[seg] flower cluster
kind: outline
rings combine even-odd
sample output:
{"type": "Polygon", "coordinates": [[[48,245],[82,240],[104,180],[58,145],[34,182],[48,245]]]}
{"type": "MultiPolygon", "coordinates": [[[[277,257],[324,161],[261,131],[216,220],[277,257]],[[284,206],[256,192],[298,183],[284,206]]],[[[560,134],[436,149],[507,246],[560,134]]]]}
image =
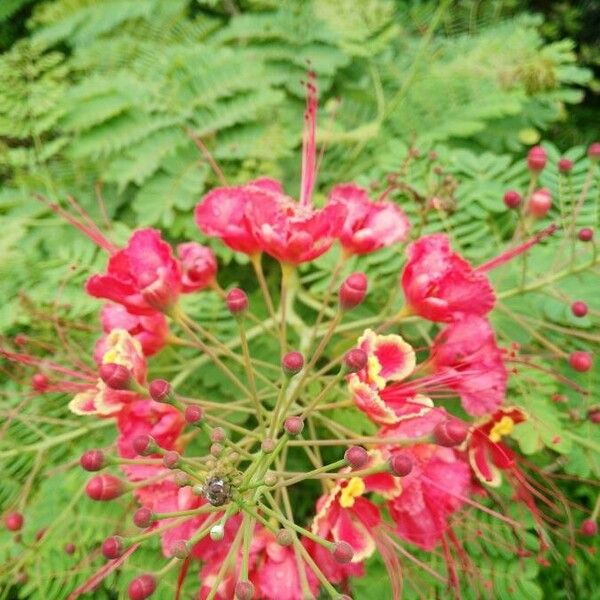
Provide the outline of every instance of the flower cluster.
{"type": "MultiPolygon", "coordinates": [[[[498,299],[488,273],[525,254],[557,229],[553,226],[531,235],[532,219],[546,215],[552,200],[532,185],[518,235],[507,251],[476,267],[455,251],[447,234],[413,235],[405,212],[392,200],[370,198],[368,191],[352,183],[334,186],[322,208],[313,204],[316,170],[316,89],[311,81],[307,86],[301,186],[298,200],[286,195],[280,182],[269,178],[213,189],[197,204],[194,215],[199,231],[250,257],[269,317],[259,320],[243,289],[222,290],[217,281],[217,259],[208,247],[195,242],[178,244],[176,254],[156,229],[135,230],[125,248],[118,248],[87,223],[68,218],[109,253],[106,273],[91,276],[84,287],[91,296],[108,301],[99,312],[103,332],[93,351],[94,366],[64,366],[20,352],[1,351],[6,358],[37,368],[31,385],[38,393],[69,393],[71,412],[88,418],[111,419],[118,433],[113,447],[86,451],[79,463],[93,474],[84,489],[93,501],[110,501],[130,495],[137,505],[131,523],[102,542],[102,554],[117,567],[149,538],[159,536],[166,564],[159,572],[141,574],[129,583],[129,599],[150,598],[166,573],[180,565],[180,586],[191,561],[198,562],[198,599],[305,599],[323,592],[336,599],[349,598],[351,580],[364,574],[366,559],[380,552],[398,596],[399,563],[414,560],[413,549],[434,552],[440,545],[448,563],[445,578],[456,594],[459,585],[449,545],[465,553],[453,530],[458,516],[471,507],[511,523],[511,519],[491,508],[491,490],[505,478],[515,496],[532,515],[539,533],[539,557],[549,548],[543,515],[537,506],[540,496],[510,439],[513,429],[529,419],[527,411],[507,400],[509,365],[517,350],[500,347],[489,316],[498,299]],[[357,257],[394,246],[407,257],[398,280],[405,304],[378,311],[366,325],[352,312],[365,301],[370,283],[364,272],[349,272],[357,257]],[[230,384],[229,396],[209,399],[185,394],[173,381],[149,376],[154,370],[150,359],[168,346],[191,348],[200,356],[185,358],[200,369],[209,361],[230,384]],[[314,328],[294,308],[302,292],[295,267],[319,258],[338,242],[340,261],[313,315],[314,328]],[[185,312],[180,295],[201,292],[220,295],[238,332],[227,344],[185,312]],[[308,480],[322,485],[319,493],[306,492],[313,508],[310,518],[299,519],[291,499],[308,480]],[[415,321],[437,332],[420,348],[398,332],[415,321]],[[281,264],[279,301],[261,266],[264,253],[281,264]],[[266,364],[252,352],[253,341],[275,344],[280,352],[280,365],[266,364]],[[365,429],[357,431],[333,420],[331,410],[357,410],[365,429]]],[[[534,183],[546,163],[545,150],[535,147],[527,159],[534,183]]],[[[593,357],[576,351],[568,358],[574,370],[588,371],[593,357]]],[[[5,517],[7,528],[19,531],[24,520],[19,512],[5,517]]],[[[511,209],[522,205],[518,192],[507,192],[504,200],[511,209]]],[[[97,574],[76,591],[82,594],[100,583],[97,574]]],[[[588,307],[580,300],[571,307],[574,315],[585,316],[588,307]]],[[[589,536],[594,528],[598,508],[583,530],[589,536]]]]}

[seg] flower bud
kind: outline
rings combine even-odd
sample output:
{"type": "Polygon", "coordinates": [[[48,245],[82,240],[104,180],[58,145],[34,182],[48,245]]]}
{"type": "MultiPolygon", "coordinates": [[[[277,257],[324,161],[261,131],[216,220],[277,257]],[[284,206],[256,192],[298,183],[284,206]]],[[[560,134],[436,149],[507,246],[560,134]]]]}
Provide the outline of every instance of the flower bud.
{"type": "Polygon", "coordinates": [[[149,392],[151,397],[154,401],[159,402],[171,403],[173,399],[171,386],[169,382],[163,379],[154,379],[149,385],[149,392]]]}
{"type": "Polygon", "coordinates": [[[300,352],[292,351],[285,354],[282,360],[282,368],[285,374],[289,376],[295,375],[301,371],[304,365],[304,357],[300,352]]]}
{"type": "Polygon", "coordinates": [[[195,405],[190,405],[186,407],[184,416],[187,423],[194,424],[198,423],[202,419],[203,415],[203,410],[201,406],[195,405]]]}
{"type": "Polygon", "coordinates": [[[368,286],[368,281],[366,275],[360,272],[356,272],[348,276],[341,285],[339,291],[339,301],[340,305],[343,310],[350,310],[360,305],[365,298],[368,286]]]}
{"type": "Polygon", "coordinates": [[[222,444],[217,443],[213,443],[210,447],[210,454],[215,457],[219,457],[222,452],[223,448],[222,444]]]}
{"type": "Polygon", "coordinates": [[[99,375],[102,380],[110,389],[117,390],[128,390],[130,383],[131,375],[128,369],[122,365],[114,363],[107,363],[100,366],[99,375]]]}
{"type": "Polygon", "coordinates": [[[4,518],[4,522],[6,527],[9,531],[18,531],[22,528],[24,521],[23,515],[18,512],[11,512],[6,514],[4,518]]]}
{"type": "Polygon", "coordinates": [[[264,479],[264,481],[263,479],[265,485],[269,486],[269,487],[274,485],[278,482],[278,478],[276,474],[274,472],[270,471],[265,474],[264,479]]]}
{"type": "Polygon", "coordinates": [[[411,457],[407,454],[403,453],[396,453],[390,457],[388,461],[389,469],[391,473],[398,477],[404,477],[408,475],[412,471],[413,467],[413,461],[411,457]]]}
{"type": "Polygon", "coordinates": [[[120,558],[126,549],[126,546],[123,538],[119,536],[112,536],[107,538],[106,538],[102,545],[102,553],[105,558],[110,560],[120,558]]]}
{"type": "Polygon", "coordinates": [[[75,553],[76,548],[75,544],[71,543],[67,543],[64,547],[65,554],[72,555],[75,553]]]}
{"type": "Polygon", "coordinates": [[[571,310],[573,315],[577,317],[584,317],[588,311],[588,307],[586,303],[582,301],[575,301],[571,306],[571,310]]]}
{"type": "Polygon", "coordinates": [[[568,159],[563,157],[558,162],[558,168],[560,172],[565,174],[570,172],[571,171],[573,167],[573,163],[572,161],[568,159]]]}
{"type": "Polygon", "coordinates": [[[463,422],[457,419],[451,418],[448,420],[438,423],[434,429],[433,433],[436,443],[441,446],[448,447],[458,446],[466,439],[468,432],[468,426],[463,422]]]}
{"type": "Polygon", "coordinates": [[[142,434],[134,438],[132,445],[133,449],[138,455],[143,456],[149,456],[156,453],[159,449],[159,448],[154,439],[150,436],[146,434],[142,434]]]}
{"type": "Polygon", "coordinates": [[[600,142],[595,142],[590,145],[587,153],[588,157],[592,162],[596,162],[600,160],[600,142]]]}
{"type": "Polygon", "coordinates": [[[15,345],[20,346],[24,346],[28,343],[28,339],[26,335],[24,334],[19,334],[15,335],[14,340],[15,345]]]}
{"type": "Polygon", "coordinates": [[[582,351],[575,351],[570,354],[569,359],[569,363],[571,367],[575,370],[579,372],[585,372],[589,371],[592,366],[592,357],[590,353],[582,351]]]}
{"type": "Polygon", "coordinates": [[[85,490],[89,498],[96,501],[110,501],[122,495],[127,490],[122,480],[110,474],[104,474],[92,477],[87,484],[85,490]]]}
{"type": "Polygon", "coordinates": [[[154,520],[154,516],[152,510],[146,507],[141,507],[134,513],[133,517],[133,521],[136,526],[144,529],[148,527],[152,524],[154,520]]]}
{"type": "Polygon", "coordinates": [[[224,537],[224,526],[220,524],[215,524],[210,530],[209,534],[210,538],[214,541],[221,541],[224,537]]]}
{"type": "Polygon", "coordinates": [[[348,373],[355,373],[361,370],[366,367],[368,360],[368,356],[366,352],[359,348],[355,348],[350,350],[345,354],[344,359],[344,364],[346,369],[348,373]]]}
{"type": "Polygon", "coordinates": [[[235,588],[235,595],[238,600],[253,600],[255,592],[254,585],[249,581],[237,581],[235,588]]]}
{"type": "Polygon", "coordinates": [[[579,230],[578,235],[578,239],[583,242],[588,242],[592,240],[593,238],[593,230],[590,228],[583,228],[579,230]]]}
{"type": "Polygon", "coordinates": [[[285,420],[284,427],[285,431],[290,435],[297,436],[301,434],[304,428],[304,421],[301,417],[293,416],[289,417],[285,420]]]}
{"type": "Polygon", "coordinates": [[[332,553],[335,561],[341,564],[345,564],[350,563],[354,555],[354,552],[351,545],[344,541],[340,541],[333,544],[332,553]]]}
{"type": "Polygon", "coordinates": [[[189,485],[190,482],[189,475],[183,471],[179,470],[174,472],[174,483],[179,487],[183,487],[189,485]]]}
{"type": "Polygon", "coordinates": [[[128,596],[129,600],[144,600],[152,595],[156,588],[156,580],[154,576],[150,574],[144,574],[137,577],[131,581],[128,587],[128,596]]]}
{"type": "Polygon", "coordinates": [[[190,545],[187,541],[182,539],[175,542],[172,547],[172,556],[182,560],[188,557],[191,551],[190,545]]]}
{"type": "Polygon", "coordinates": [[[175,451],[167,451],[163,456],[163,464],[166,468],[170,469],[174,469],[178,466],[180,462],[180,458],[181,458],[179,453],[175,451]]]}
{"type": "Polygon", "coordinates": [[[276,535],[276,540],[279,545],[285,547],[290,546],[293,542],[294,536],[289,530],[285,529],[280,529],[276,535]]]}
{"type": "Polygon", "coordinates": [[[81,457],[80,460],[80,464],[83,469],[87,471],[93,472],[101,470],[105,465],[105,457],[103,451],[96,449],[86,451],[81,457]]]}
{"type": "Polygon", "coordinates": [[[47,391],[49,384],[49,380],[47,376],[41,373],[36,373],[31,380],[31,385],[34,390],[40,393],[47,391]]]}
{"type": "Polygon", "coordinates": [[[276,444],[274,440],[270,438],[265,438],[261,443],[261,449],[263,453],[268,454],[272,453],[274,450],[276,446],[276,444]]]}
{"type": "Polygon", "coordinates": [[[349,466],[356,470],[363,468],[369,461],[369,456],[367,451],[363,447],[359,446],[352,446],[347,449],[344,455],[344,457],[349,466]]]}
{"type": "Polygon", "coordinates": [[[226,438],[226,434],[225,430],[221,427],[215,427],[211,432],[210,437],[212,442],[214,442],[218,443],[223,442],[226,438]]]}
{"type": "Polygon", "coordinates": [[[248,309],[249,303],[248,296],[242,289],[238,288],[234,288],[226,295],[226,302],[228,310],[234,315],[238,315],[244,313],[248,309]]]}
{"type": "Polygon", "coordinates": [[[539,146],[533,146],[529,151],[527,159],[528,168],[532,171],[539,172],[543,170],[546,164],[547,158],[547,154],[543,147],[539,146]]]}
{"type": "Polygon", "coordinates": [[[588,410],[588,418],[592,423],[596,424],[600,424],[600,408],[596,407],[588,410]]]}
{"type": "Polygon", "coordinates": [[[581,524],[581,533],[586,536],[591,537],[595,536],[597,534],[598,528],[596,521],[591,519],[585,519],[581,524]]]}
{"type": "Polygon", "coordinates": [[[550,192],[547,188],[540,188],[534,192],[528,202],[527,209],[530,214],[536,218],[542,218],[548,213],[552,206],[552,198],[550,192]]]}
{"type": "Polygon", "coordinates": [[[507,190],[504,195],[503,200],[507,208],[511,209],[515,209],[521,204],[522,200],[521,195],[517,192],[513,190],[507,190]]]}

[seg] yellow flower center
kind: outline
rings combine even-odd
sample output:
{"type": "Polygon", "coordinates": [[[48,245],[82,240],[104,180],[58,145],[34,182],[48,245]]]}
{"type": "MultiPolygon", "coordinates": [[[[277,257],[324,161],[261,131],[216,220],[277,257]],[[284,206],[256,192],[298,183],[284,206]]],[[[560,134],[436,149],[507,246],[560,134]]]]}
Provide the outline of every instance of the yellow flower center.
{"type": "Polygon", "coordinates": [[[379,389],[383,389],[385,387],[386,381],[380,374],[382,366],[376,356],[372,355],[368,357],[367,372],[369,380],[373,382],[379,389]]]}
{"type": "Polygon", "coordinates": [[[352,507],[354,505],[356,497],[360,497],[365,491],[365,485],[362,479],[358,477],[352,477],[349,481],[346,487],[342,489],[339,502],[341,507],[346,508],[352,507]]]}
{"type": "Polygon", "coordinates": [[[503,436],[510,435],[514,427],[514,422],[512,418],[508,416],[503,416],[493,427],[490,432],[489,437],[490,440],[495,443],[499,442],[503,436]]]}
{"type": "Polygon", "coordinates": [[[140,355],[142,354],[141,345],[138,340],[134,339],[126,330],[120,329],[113,329],[108,335],[106,339],[107,349],[102,358],[103,364],[112,363],[118,364],[126,367],[132,370],[133,366],[131,358],[132,351],[136,352],[140,355]]]}

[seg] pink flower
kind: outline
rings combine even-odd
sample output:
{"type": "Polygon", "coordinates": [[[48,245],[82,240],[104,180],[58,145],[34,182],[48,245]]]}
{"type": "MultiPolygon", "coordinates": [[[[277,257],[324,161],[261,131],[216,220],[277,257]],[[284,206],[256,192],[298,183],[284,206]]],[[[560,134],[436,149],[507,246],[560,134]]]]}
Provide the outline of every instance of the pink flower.
{"type": "Polygon", "coordinates": [[[329,204],[339,204],[345,207],[347,212],[339,237],[344,250],[349,254],[366,254],[405,240],[407,236],[410,224],[404,212],[395,203],[384,201],[373,202],[369,199],[367,191],[353,184],[342,184],[334,187],[330,193],[329,198],[329,204]]]}
{"type": "Polygon", "coordinates": [[[456,391],[461,398],[463,407],[469,414],[477,416],[492,412],[498,408],[504,401],[508,376],[501,351],[496,344],[494,333],[487,319],[472,315],[465,315],[463,318],[447,326],[435,338],[431,351],[431,359],[437,374],[441,376],[445,386],[456,391]]]}
{"type": "Polygon", "coordinates": [[[135,231],[129,241],[126,248],[115,253],[109,259],[107,273],[103,275],[95,275],[89,278],[86,284],[86,291],[94,297],[107,299],[123,305],[131,314],[150,315],[157,311],[168,312],[176,303],[181,290],[180,273],[180,266],[173,256],[171,247],[161,239],[160,231],[152,229],[143,229],[135,231]]]}
{"type": "Polygon", "coordinates": [[[188,242],[177,245],[177,253],[181,262],[182,273],[181,280],[183,293],[187,293],[201,290],[207,287],[213,282],[217,272],[217,262],[214,253],[210,248],[194,242],[188,242]]]}
{"type": "Polygon", "coordinates": [[[433,321],[448,322],[463,314],[485,315],[494,307],[495,295],[484,272],[474,270],[466,260],[450,250],[448,238],[441,233],[422,237],[408,247],[408,258],[402,277],[402,284],[409,310],[422,317],[433,321]]]}
{"type": "MultiPolygon", "coordinates": [[[[165,317],[161,313],[155,312],[149,315],[136,315],[129,313],[125,307],[119,304],[107,304],[101,310],[101,320],[103,331],[108,334],[115,329],[124,329],[136,340],[140,343],[144,356],[150,356],[156,353],[164,347],[168,333],[168,325],[165,317]]],[[[94,359],[98,365],[102,363],[102,358],[107,351],[107,336],[103,336],[96,344],[94,352],[94,359]]]]}

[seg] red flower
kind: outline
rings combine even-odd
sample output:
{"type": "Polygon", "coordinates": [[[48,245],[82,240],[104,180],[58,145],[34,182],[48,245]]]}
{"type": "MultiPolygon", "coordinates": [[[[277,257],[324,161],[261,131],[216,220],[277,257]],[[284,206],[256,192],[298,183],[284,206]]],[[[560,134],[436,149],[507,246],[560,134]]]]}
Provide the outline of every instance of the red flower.
{"type": "Polygon", "coordinates": [[[405,240],[407,236],[410,224],[404,212],[395,203],[384,201],[374,202],[370,200],[366,191],[354,184],[342,184],[334,187],[329,196],[329,203],[343,205],[347,212],[339,237],[344,250],[349,254],[366,254],[405,240]]]}
{"type": "Polygon", "coordinates": [[[167,312],[176,304],[181,288],[179,263],[173,257],[171,247],[161,239],[160,231],[152,229],[143,229],[135,232],[129,240],[126,248],[117,252],[110,257],[106,275],[93,275],[86,283],[86,291],[94,297],[108,299],[123,305],[131,313],[141,315],[151,315],[157,311],[167,312]]]}
{"type": "Polygon", "coordinates": [[[217,272],[217,262],[214,253],[210,248],[194,242],[188,242],[177,245],[177,253],[181,262],[182,273],[181,280],[183,293],[187,293],[201,290],[207,287],[213,282],[217,272]]]}
{"type": "MultiPolygon", "coordinates": [[[[150,356],[156,353],[164,347],[168,333],[168,325],[165,317],[161,313],[155,312],[149,315],[135,315],[128,312],[125,307],[119,304],[107,304],[101,310],[101,320],[103,331],[107,334],[116,329],[126,330],[132,337],[140,343],[144,356],[150,356]]],[[[102,358],[107,351],[107,336],[103,336],[96,344],[94,352],[94,358],[97,364],[102,364],[102,358]]]]}
{"type": "Polygon", "coordinates": [[[442,330],[435,339],[431,351],[431,359],[445,386],[456,391],[460,395],[464,409],[471,415],[480,415],[492,412],[504,401],[508,376],[501,351],[496,344],[494,333],[487,319],[472,315],[467,315],[442,330]]]}
{"type": "Polygon", "coordinates": [[[471,466],[476,475],[482,482],[494,487],[499,485],[501,480],[500,470],[512,469],[515,465],[515,454],[500,440],[512,432],[514,426],[527,420],[527,414],[521,409],[517,407],[503,407],[498,410],[474,429],[471,434],[468,441],[468,455],[471,466]]]}
{"type": "Polygon", "coordinates": [[[408,259],[402,277],[402,284],[408,306],[412,312],[422,317],[433,321],[448,322],[463,314],[485,315],[494,307],[495,295],[485,273],[474,270],[466,260],[450,250],[448,238],[441,233],[422,237],[408,247],[408,259]]]}

